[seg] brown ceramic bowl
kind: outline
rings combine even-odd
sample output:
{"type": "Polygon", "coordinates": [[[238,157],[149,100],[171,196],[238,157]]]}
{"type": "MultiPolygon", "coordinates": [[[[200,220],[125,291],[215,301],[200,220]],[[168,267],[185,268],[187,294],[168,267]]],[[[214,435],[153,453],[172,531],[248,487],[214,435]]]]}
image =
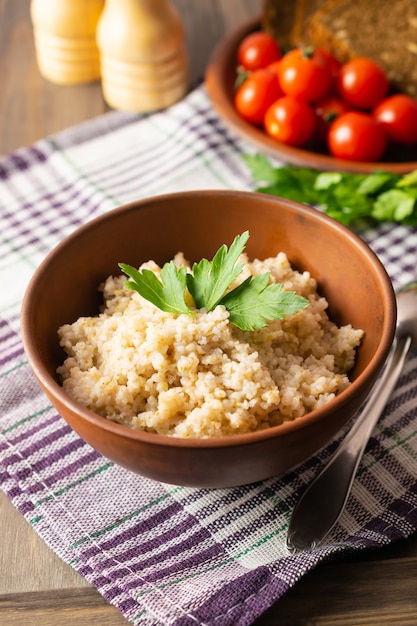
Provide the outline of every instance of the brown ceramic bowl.
{"type": "Polygon", "coordinates": [[[299,166],[304,166],[319,170],[331,170],[351,172],[371,173],[378,169],[402,174],[417,169],[417,147],[403,148],[401,154],[388,153],[385,159],[375,163],[352,161],[334,158],[318,147],[300,148],[289,146],[270,137],[261,129],[245,121],[237,112],[234,106],[234,98],[236,74],[236,55],[239,44],[246,35],[261,28],[260,18],[255,18],[246,23],[228,35],[219,43],[214,52],[207,69],[205,82],[208,94],[213,106],[225,123],[237,134],[250,143],[260,151],[283,162],[299,166]]]}
{"type": "Polygon", "coordinates": [[[333,438],[364,401],[383,365],[392,342],[396,319],[396,303],[390,280],[376,256],[364,242],[345,227],[314,209],[262,194],[233,191],[192,191],[145,199],[117,209],[89,222],[67,238],[54,249],[36,271],[25,295],[21,318],[23,341],[29,361],[41,386],[59,413],[83,439],[105,456],[132,471],[164,482],[191,486],[222,487],[249,483],[280,474],[302,462],[333,438]],[[72,401],[64,392],[55,373],[65,356],[59,345],[57,331],[62,324],[71,322],[79,317],[97,314],[99,309],[98,285],[110,274],[121,273],[117,265],[120,260],[136,266],[149,258],[164,264],[180,249],[192,262],[211,257],[222,243],[230,244],[234,237],[247,229],[250,233],[247,250],[250,257],[265,258],[285,250],[295,269],[308,270],[318,281],[320,291],[329,300],[331,318],[339,324],[349,323],[365,331],[365,337],[359,349],[351,386],[330,403],[297,420],[259,432],[212,439],[183,439],[136,431],[109,421],[72,401]]]}

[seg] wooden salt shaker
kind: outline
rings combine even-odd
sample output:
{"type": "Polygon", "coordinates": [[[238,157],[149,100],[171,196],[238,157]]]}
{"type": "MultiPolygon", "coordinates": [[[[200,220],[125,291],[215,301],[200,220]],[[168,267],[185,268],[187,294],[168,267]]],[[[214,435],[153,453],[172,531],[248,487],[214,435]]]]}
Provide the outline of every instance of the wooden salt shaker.
{"type": "Polygon", "coordinates": [[[100,18],[97,29],[97,41],[100,52],[103,95],[107,103],[113,108],[137,112],[148,112],[165,108],[183,97],[188,88],[188,63],[182,22],[176,8],[167,0],[106,0],[104,10],[100,18]]]}
{"type": "Polygon", "coordinates": [[[36,55],[40,72],[47,79],[54,83],[65,85],[97,81],[100,77],[100,64],[99,53],[96,40],[96,29],[99,18],[104,7],[104,0],[31,0],[31,16],[33,27],[36,55]]]}

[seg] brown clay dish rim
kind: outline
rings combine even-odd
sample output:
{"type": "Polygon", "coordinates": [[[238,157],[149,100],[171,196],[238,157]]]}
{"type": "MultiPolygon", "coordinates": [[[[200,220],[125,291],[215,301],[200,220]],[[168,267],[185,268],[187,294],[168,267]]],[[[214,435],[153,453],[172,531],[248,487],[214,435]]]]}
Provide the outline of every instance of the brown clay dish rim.
{"type": "MultiPolygon", "coordinates": [[[[101,430],[112,432],[120,436],[157,446],[170,446],[176,448],[218,448],[242,446],[271,439],[293,431],[301,430],[307,426],[321,420],[326,413],[342,410],[345,404],[356,391],[370,370],[382,367],[394,336],[396,312],[396,304],[392,284],[377,256],[369,246],[357,235],[345,226],[318,210],[281,198],[278,202],[286,204],[302,214],[314,214],[316,219],[325,223],[332,229],[341,232],[342,236],[349,239],[352,245],[360,249],[369,262],[383,287],[383,296],[386,315],[384,322],[384,334],[376,352],[363,371],[352,381],[350,386],[329,403],[298,419],[255,432],[202,439],[198,438],[180,438],[132,429],[127,426],[110,421],[71,399],[53,377],[36,350],[30,322],[30,304],[39,283],[48,264],[84,232],[94,228],[96,222],[114,219],[118,213],[140,210],[142,204],[148,204],[153,201],[167,201],[175,195],[189,195],[202,194],[207,196],[219,194],[217,190],[199,190],[165,194],[132,202],[111,210],[91,220],[78,228],[53,248],[35,271],[24,295],[21,313],[21,330],[26,354],[29,362],[41,386],[69,410],[101,430]]],[[[247,196],[260,197],[256,192],[222,190],[222,192],[239,196],[247,196]]]]}
{"type": "Polygon", "coordinates": [[[208,95],[214,108],[226,124],[242,138],[247,140],[263,152],[285,163],[321,170],[332,170],[359,173],[371,173],[378,170],[401,174],[417,169],[417,161],[396,161],[362,162],[338,159],[326,154],[286,145],[268,136],[263,130],[252,125],[244,120],[236,111],[233,103],[234,83],[236,64],[236,53],[239,44],[245,36],[261,27],[261,17],[251,19],[230,33],[217,45],[207,67],[205,78],[205,84],[208,95]]]}

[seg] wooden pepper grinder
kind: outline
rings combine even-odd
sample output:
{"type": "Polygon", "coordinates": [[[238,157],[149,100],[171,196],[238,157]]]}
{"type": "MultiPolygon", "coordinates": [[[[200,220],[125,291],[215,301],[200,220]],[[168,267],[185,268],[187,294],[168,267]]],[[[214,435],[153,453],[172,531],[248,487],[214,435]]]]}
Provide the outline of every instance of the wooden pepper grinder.
{"type": "Polygon", "coordinates": [[[97,41],[100,52],[103,95],[106,101],[112,108],[137,112],[148,112],[165,108],[183,97],[188,88],[188,63],[182,22],[176,9],[168,0],[106,0],[104,10],[100,18],[97,29],[97,41]]]}
{"type": "Polygon", "coordinates": [[[97,81],[100,77],[100,64],[99,53],[96,40],[96,29],[99,18],[104,7],[104,0],[31,0],[31,16],[33,27],[35,47],[39,70],[44,77],[54,83],[65,85],[97,81]]]}

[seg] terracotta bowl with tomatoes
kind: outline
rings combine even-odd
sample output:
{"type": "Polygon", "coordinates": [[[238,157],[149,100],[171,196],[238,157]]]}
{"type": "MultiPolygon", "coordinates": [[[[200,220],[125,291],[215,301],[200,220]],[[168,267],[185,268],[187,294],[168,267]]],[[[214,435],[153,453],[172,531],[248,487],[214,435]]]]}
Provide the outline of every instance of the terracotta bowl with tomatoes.
{"type": "Polygon", "coordinates": [[[216,49],[206,72],[206,87],[213,106],[229,127],[262,151],[286,163],[326,170],[338,170],[368,173],[379,169],[401,174],[417,169],[417,101],[407,95],[392,92],[387,76],[381,67],[370,59],[362,58],[354,59],[342,65],[324,49],[306,49],[296,48],[283,53],[278,42],[260,29],[260,22],[258,18],[249,22],[224,39],[216,49]]]}
{"type": "Polygon", "coordinates": [[[361,239],[346,227],[315,209],[286,200],[262,194],[228,190],[198,190],[159,196],[141,200],[108,212],[84,225],[59,244],[37,269],[26,291],[21,314],[22,335],[27,356],[39,383],[57,411],[84,440],[106,457],[133,472],[171,484],[211,487],[226,487],[244,484],[279,475],[301,463],[332,439],[349,421],[365,399],[381,371],[393,339],[396,314],[395,298],[389,277],[377,257],[361,239]],[[295,269],[309,272],[317,279],[319,292],[328,299],[330,318],[339,325],[351,324],[365,333],[356,354],[355,365],[349,375],[351,384],[332,400],[300,418],[256,432],[201,439],[173,437],[134,429],[101,416],[70,398],[63,389],[56,369],[66,357],[58,336],[58,328],[83,316],[98,315],[103,299],[97,287],[110,275],[120,275],[119,261],[137,266],[151,258],[161,265],[171,259],[180,249],[191,262],[212,258],[222,244],[229,245],[237,235],[248,230],[250,235],[246,248],[249,258],[264,259],[284,251],[295,269]],[[65,290],[61,285],[65,274],[65,290]]]}

